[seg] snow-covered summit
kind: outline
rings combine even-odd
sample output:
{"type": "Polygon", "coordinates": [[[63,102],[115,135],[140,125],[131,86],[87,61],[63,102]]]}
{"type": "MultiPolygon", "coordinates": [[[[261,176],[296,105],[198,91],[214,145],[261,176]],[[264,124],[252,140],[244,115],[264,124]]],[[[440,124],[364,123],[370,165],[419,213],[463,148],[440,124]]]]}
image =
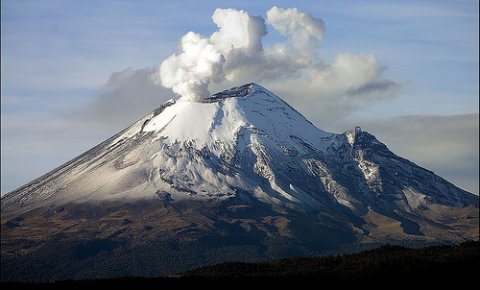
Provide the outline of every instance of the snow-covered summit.
{"type": "Polygon", "coordinates": [[[266,92],[267,90],[261,86],[254,83],[250,83],[242,86],[236,87],[231,88],[215,94],[204,100],[208,102],[215,101],[221,99],[235,97],[243,97],[250,96],[256,92],[262,91],[266,92]]]}
{"type": "MultiPolygon", "coordinates": [[[[293,145],[292,138],[302,139],[313,145],[319,145],[325,137],[329,137],[334,134],[320,130],[314,126],[299,113],[270,91],[256,84],[249,84],[234,88],[215,94],[201,102],[186,100],[166,103],[161,113],[156,112],[141,121],[141,132],[151,132],[156,136],[151,142],[160,140],[164,143],[190,142],[198,148],[206,146],[210,149],[214,149],[220,144],[227,144],[234,145],[237,141],[240,132],[246,130],[261,134],[267,135],[271,138],[288,145],[293,145]]],[[[139,132],[139,126],[133,126],[131,130],[118,138],[121,139],[139,132]]]]}

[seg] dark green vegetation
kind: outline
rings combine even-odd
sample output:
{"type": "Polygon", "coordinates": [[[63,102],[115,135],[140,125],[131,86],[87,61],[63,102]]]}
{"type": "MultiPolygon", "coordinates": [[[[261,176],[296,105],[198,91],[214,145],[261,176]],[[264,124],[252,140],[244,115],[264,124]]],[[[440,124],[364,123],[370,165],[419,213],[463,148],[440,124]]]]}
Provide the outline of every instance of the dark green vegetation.
{"type": "Polygon", "coordinates": [[[221,287],[225,289],[258,287],[266,285],[269,287],[293,286],[297,285],[308,286],[318,289],[385,289],[403,287],[414,290],[418,287],[458,289],[463,286],[472,285],[477,282],[480,242],[464,242],[455,246],[435,246],[418,249],[413,249],[397,246],[386,246],[376,249],[354,254],[335,256],[304,258],[290,258],[263,263],[224,263],[198,269],[181,274],[175,277],[164,278],[126,278],[102,280],[65,281],[48,284],[2,283],[2,289],[65,289],[93,287],[112,287],[136,289],[168,289],[172,287],[192,286],[198,289],[200,286],[221,287]]]}

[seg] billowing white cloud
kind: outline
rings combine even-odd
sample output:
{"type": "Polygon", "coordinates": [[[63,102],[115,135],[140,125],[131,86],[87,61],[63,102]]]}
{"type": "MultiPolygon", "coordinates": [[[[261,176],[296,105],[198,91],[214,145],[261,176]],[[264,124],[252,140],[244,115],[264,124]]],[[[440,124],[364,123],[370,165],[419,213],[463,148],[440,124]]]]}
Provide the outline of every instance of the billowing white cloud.
{"type": "Polygon", "coordinates": [[[179,44],[179,51],[162,62],[152,79],[157,83],[171,89],[185,99],[194,101],[209,96],[211,87],[219,90],[249,82],[259,82],[275,88],[301,87],[305,99],[320,98],[331,100],[333,96],[340,103],[347,103],[355,99],[357,104],[363,104],[358,100],[362,95],[374,100],[380,94],[369,94],[373,90],[384,92],[383,96],[389,96],[396,83],[382,78],[383,69],[373,54],[358,55],[351,53],[341,53],[329,62],[320,58],[319,46],[324,34],[324,24],[322,20],[293,8],[285,9],[274,7],[267,11],[266,21],[258,16],[253,16],[241,10],[229,9],[216,9],[211,18],[219,29],[208,37],[191,32],[183,36],[179,44]],[[285,36],[285,41],[263,48],[262,39],[267,33],[267,24],[285,36]]]}
{"type": "Polygon", "coordinates": [[[211,82],[222,82],[225,78],[225,72],[233,70],[249,59],[256,59],[262,50],[261,38],[266,34],[266,27],[262,18],[249,15],[245,12],[232,9],[216,9],[212,17],[213,21],[218,27],[218,31],[207,38],[193,32],[188,33],[182,37],[179,45],[180,51],[162,62],[157,73],[153,76],[153,80],[172,90],[186,99],[191,100],[206,97],[210,94],[208,87],[211,82]]]}
{"type": "Polygon", "coordinates": [[[264,21],[261,17],[252,16],[245,12],[232,9],[216,9],[213,14],[212,17],[213,22],[218,26],[218,31],[213,33],[210,38],[211,40],[219,49],[225,55],[229,55],[231,51],[236,51],[240,50],[247,55],[253,55],[262,50],[262,37],[267,33],[264,21]]]}
{"type": "Polygon", "coordinates": [[[223,76],[223,70],[222,66],[225,61],[224,57],[212,42],[198,34],[189,31],[181,40],[180,45],[180,53],[169,57],[161,64],[156,78],[164,87],[171,88],[176,93],[188,99],[193,100],[197,98],[207,97],[209,95],[208,86],[211,81],[220,80],[223,76]]]}
{"type": "Polygon", "coordinates": [[[308,14],[300,12],[295,8],[284,9],[276,7],[272,7],[267,13],[267,23],[271,25],[275,29],[281,33],[291,38],[294,46],[300,49],[307,49],[315,47],[322,39],[325,30],[323,21],[308,14]]]}

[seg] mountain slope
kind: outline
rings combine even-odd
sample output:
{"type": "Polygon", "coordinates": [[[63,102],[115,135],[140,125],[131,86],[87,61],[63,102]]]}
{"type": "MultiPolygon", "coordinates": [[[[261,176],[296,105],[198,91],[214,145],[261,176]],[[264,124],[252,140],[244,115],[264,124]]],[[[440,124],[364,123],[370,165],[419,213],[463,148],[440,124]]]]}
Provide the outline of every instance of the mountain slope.
{"type": "MultiPolygon", "coordinates": [[[[405,241],[426,243],[478,239],[478,197],[458,188],[431,172],[395,155],[372,135],[357,128],[340,135],[320,130],[273,93],[253,83],[216,94],[200,102],[170,101],[118,134],[62,166],[7,195],[2,198],[2,256],[11,257],[21,252],[34,256],[54,243],[81,240],[79,247],[90,241],[102,241],[124,254],[126,250],[161,246],[165,260],[179,261],[177,272],[190,267],[227,260],[259,260],[292,255],[308,255],[339,250],[349,244],[405,241]],[[187,256],[190,247],[196,248],[195,259],[187,256]]],[[[156,272],[140,271],[141,275],[167,274],[173,271],[171,266],[155,267],[156,272]]],[[[22,264],[13,258],[9,264],[22,264]]],[[[90,258],[103,253],[94,251],[90,258]]],[[[105,262],[112,257],[105,254],[105,262]]]]}

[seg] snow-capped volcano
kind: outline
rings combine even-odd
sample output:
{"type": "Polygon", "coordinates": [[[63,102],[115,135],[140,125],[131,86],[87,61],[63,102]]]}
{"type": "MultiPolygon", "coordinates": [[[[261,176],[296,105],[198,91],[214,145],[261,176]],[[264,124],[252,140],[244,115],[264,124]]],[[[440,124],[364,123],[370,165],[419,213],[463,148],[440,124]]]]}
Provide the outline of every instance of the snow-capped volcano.
{"type": "MultiPolygon", "coordinates": [[[[73,237],[83,240],[105,240],[125,243],[131,246],[173,243],[203,248],[198,262],[179,261],[180,268],[156,270],[163,274],[209,262],[235,259],[252,260],[296,254],[315,254],[358,243],[402,241],[436,242],[478,238],[478,197],[458,188],[431,172],[395,155],[372,135],[357,128],[342,134],[328,133],[317,128],[275,94],[256,84],[248,84],[213,95],[200,101],[169,101],[125,130],[62,166],[7,195],[2,198],[2,243],[13,253],[19,250],[15,242],[28,240],[36,246],[23,252],[35,253],[35,247],[73,237]],[[228,246],[232,252],[248,247],[246,256],[211,251],[228,246]]],[[[172,255],[171,259],[178,260],[179,256],[172,255]]]]}
{"type": "MultiPolygon", "coordinates": [[[[18,205],[14,200],[21,199],[22,206],[30,207],[30,200],[34,205],[87,200],[157,198],[159,188],[168,191],[174,200],[186,198],[209,198],[220,199],[235,195],[237,189],[255,192],[260,190],[258,178],[270,180],[274,195],[297,203],[301,195],[293,190],[296,186],[290,183],[285,190],[275,185],[275,176],[269,163],[273,157],[284,158],[286,163],[293,156],[308,154],[312,148],[325,155],[326,149],[337,141],[334,134],[319,130],[295,110],[271,92],[255,84],[251,84],[219,93],[201,101],[168,101],[161,107],[110,139],[50,174],[55,181],[44,187],[44,177],[6,196],[2,206],[18,205]]],[[[275,201],[279,198],[268,198],[275,201]]]]}

